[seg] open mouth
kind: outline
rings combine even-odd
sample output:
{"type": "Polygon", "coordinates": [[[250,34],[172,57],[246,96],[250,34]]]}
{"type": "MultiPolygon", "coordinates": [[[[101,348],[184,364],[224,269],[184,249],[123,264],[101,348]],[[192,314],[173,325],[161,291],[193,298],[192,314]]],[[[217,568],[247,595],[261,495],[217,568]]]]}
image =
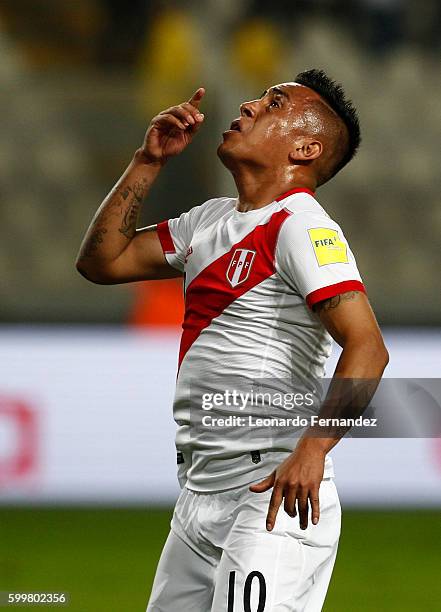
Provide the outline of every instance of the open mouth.
{"type": "Polygon", "coordinates": [[[230,128],[231,131],[236,131],[240,132],[241,130],[240,126],[240,122],[239,120],[235,120],[231,123],[230,128]]]}
{"type": "Polygon", "coordinates": [[[241,133],[242,131],[241,126],[240,119],[237,119],[233,120],[228,130],[227,130],[222,134],[225,136],[234,132],[236,132],[241,133]]]}

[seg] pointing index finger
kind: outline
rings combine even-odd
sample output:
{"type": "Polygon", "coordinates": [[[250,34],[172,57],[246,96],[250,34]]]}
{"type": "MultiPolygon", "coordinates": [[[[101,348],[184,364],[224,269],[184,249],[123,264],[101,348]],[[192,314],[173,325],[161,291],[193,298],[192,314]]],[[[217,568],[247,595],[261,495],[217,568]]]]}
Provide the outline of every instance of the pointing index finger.
{"type": "Polygon", "coordinates": [[[199,88],[198,88],[191,98],[189,100],[189,104],[193,105],[195,108],[199,109],[199,105],[202,99],[205,94],[205,90],[203,87],[199,88]]]}

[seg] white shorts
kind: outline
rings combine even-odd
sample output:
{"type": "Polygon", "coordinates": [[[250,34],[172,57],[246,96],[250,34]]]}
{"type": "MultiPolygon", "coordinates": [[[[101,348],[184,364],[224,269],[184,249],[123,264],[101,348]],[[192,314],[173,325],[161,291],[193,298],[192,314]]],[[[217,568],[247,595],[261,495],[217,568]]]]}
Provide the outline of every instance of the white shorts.
{"type": "Polygon", "coordinates": [[[309,521],[307,530],[300,530],[298,517],[291,519],[280,507],[273,532],[266,531],[265,524],[272,489],[264,493],[252,493],[247,486],[216,493],[200,493],[184,488],[178,498],[171,524],[171,529],[158,565],[147,612],[319,612],[322,608],[334,565],[340,532],[341,510],[336,488],[333,479],[324,479],[320,488],[320,521],[315,527],[309,521]]]}

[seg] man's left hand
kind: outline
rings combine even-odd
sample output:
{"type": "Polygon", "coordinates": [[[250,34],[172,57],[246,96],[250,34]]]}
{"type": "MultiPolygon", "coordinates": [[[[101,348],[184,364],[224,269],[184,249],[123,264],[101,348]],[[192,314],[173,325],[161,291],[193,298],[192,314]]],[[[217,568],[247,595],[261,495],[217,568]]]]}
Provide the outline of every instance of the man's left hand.
{"type": "Polygon", "coordinates": [[[273,488],[266,521],[266,527],[269,532],[273,529],[278,511],[284,498],[284,509],[290,517],[297,516],[296,505],[297,505],[301,529],[306,529],[308,525],[308,516],[309,504],[311,508],[311,518],[313,526],[317,524],[320,516],[319,499],[319,488],[323,477],[326,454],[321,447],[320,440],[312,438],[306,438],[301,440],[295,450],[278,468],[262,481],[249,487],[252,492],[260,493],[273,488]]]}

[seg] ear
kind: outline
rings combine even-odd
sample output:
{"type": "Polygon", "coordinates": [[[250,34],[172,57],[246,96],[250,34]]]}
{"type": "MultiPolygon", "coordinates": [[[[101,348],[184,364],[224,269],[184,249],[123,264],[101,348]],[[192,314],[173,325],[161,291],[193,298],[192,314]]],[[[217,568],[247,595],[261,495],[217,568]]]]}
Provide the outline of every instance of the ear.
{"type": "Polygon", "coordinates": [[[290,161],[294,163],[309,162],[319,158],[323,151],[323,146],[321,142],[316,140],[306,139],[299,139],[294,146],[295,148],[289,153],[289,157],[290,161]]]}

